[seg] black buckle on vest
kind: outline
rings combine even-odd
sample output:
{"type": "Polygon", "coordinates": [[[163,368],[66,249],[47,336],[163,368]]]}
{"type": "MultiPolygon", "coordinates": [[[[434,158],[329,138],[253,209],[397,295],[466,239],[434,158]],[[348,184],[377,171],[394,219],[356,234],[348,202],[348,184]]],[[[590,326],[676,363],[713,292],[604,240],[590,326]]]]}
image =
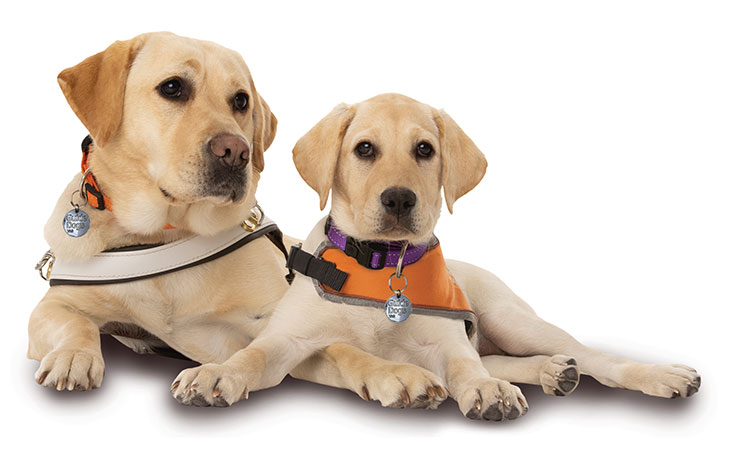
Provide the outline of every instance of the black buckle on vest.
{"type": "Polygon", "coordinates": [[[359,264],[369,269],[382,269],[385,265],[388,248],[385,244],[367,241],[359,241],[351,237],[347,237],[344,252],[347,256],[355,258],[359,264]],[[374,254],[380,254],[380,258],[378,260],[378,264],[375,268],[371,265],[374,254]]]}
{"type": "Polygon", "coordinates": [[[291,247],[289,253],[286,266],[291,271],[295,271],[319,281],[323,284],[337,291],[341,290],[349,274],[338,269],[335,263],[318,258],[313,255],[302,250],[300,245],[291,247]]]}

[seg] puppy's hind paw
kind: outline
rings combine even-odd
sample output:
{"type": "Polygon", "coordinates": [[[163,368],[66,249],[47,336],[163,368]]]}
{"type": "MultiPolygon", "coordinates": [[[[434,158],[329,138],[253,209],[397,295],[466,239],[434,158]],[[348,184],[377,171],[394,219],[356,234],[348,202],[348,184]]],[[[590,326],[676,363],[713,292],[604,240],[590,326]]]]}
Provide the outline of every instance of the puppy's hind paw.
{"type": "Polygon", "coordinates": [[[540,380],[544,393],[555,396],[564,396],[568,395],[574,391],[578,385],[580,377],[580,373],[575,359],[564,355],[554,355],[541,367],[540,380]]]}

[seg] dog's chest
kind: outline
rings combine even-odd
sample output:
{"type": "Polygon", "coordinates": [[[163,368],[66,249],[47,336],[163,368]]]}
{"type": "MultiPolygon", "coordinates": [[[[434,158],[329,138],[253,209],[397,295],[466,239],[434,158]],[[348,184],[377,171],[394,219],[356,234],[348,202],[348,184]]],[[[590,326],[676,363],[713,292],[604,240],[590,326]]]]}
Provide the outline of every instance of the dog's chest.
{"type": "Polygon", "coordinates": [[[213,261],[195,267],[145,280],[108,286],[113,302],[126,312],[117,320],[137,325],[187,356],[200,361],[213,361],[225,359],[237,350],[245,346],[263,330],[277,302],[288,287],[283,275],[282,262],[278,261],[272,245],[266,240],[260,239],[249,244],[245,247],[213,261]]]}

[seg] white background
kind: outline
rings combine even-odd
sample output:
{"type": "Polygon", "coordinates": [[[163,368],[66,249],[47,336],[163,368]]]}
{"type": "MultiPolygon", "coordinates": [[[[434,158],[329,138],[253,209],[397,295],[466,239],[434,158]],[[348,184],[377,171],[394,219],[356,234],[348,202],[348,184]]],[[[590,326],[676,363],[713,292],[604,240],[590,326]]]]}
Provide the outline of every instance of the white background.
{"type": "Polygon", "coordinates": [[[731,153],[731,16],[728,3],[699,1],[531,2],[351,2],[283,4],[244,2],[64,2],[3,5],[0,125],[2,134],[2,339],[3,439],[14,447],[51,448],[190,446],[221,441],[236,449],[289,446],[354,447],[539,448],[708,447],[715,437],[726,436],[729,394],[728,314],[731,248],[729,206],[731,153]],[[436,231],[448,256],[480,264],[498,274],[544,318],[564,328],[588,344],[642,360],[693,365],[704,377],[700,393],[688,400],[665,400],[602,387],[587,377],[570,398],[547,397],[536,387],[523,387],[532,409],[524,419],[502,425],[465,420],[451,399],[435,411],[388,410],[343,391],[292,380],[226,410],[179,407],[167,388],[185,362],[135,354],[105,340],[106,377],[102,389],[84,393],[58,393],[36,386],[32,378],[38,364],[25,358],[28,316],[47,288],[32,267],[46,249],[41,230],[60,192],[79,167],[79,144],[86,132],[66,104],[55,79],[58,72],[107,47],[112,41],[159,29],[217,42],[243,54],[259,89],[279,119],[279,133],[268,153],[258,199],[287,234],[304,237],[320,215],[317,198],[295,172],[290,151],[297,139],[339,102],[355,102],[383,92],[399,92],[448,111],[485,153],[490,164],[484,182],[456,204],[453,217],[445,211],[436,231]]]}

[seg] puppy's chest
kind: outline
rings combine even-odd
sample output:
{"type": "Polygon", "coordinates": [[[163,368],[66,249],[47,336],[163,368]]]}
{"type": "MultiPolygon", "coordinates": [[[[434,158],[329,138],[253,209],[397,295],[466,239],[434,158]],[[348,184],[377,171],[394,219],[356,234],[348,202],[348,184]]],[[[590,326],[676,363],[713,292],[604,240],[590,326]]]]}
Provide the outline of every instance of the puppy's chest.
{"type": "Polygon", "coordinates": [[[330,304],[335,312],[330,318],[341,317],[338,325],[331,325],[333,330],[338,330],[348,343],[382,358],[400,361],[410,360],[414,353],[414,349],[421,349],[436,344],[436,329],[443,328],[445,324],[449,327],[451,320],[447,319],[414,315],[404,322],[399,323],[393,322],[388,319],[384,310],[378,308],[338,304],[334,305],[330,304]]]}

